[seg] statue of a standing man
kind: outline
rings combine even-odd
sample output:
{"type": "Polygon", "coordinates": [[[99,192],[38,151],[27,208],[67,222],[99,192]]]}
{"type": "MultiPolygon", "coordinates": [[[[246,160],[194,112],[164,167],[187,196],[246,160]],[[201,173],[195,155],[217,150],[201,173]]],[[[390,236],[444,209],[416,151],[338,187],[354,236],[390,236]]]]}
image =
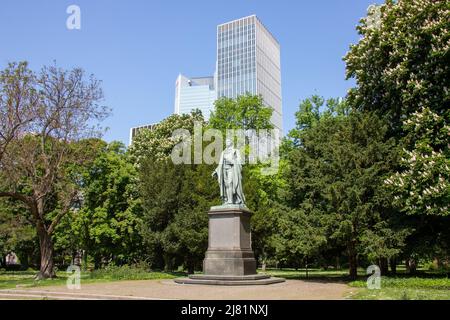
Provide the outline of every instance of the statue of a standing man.
{"type": "Polygon", "coordinates": [[[240,152],[233,147],[233,143],[231,139],[227,138],[226,141],[226,148],[221,154],[218,166],[215,170],[212,175],[217,177],[220,188],[220,193],[223,204],[245,204],[245,199],[242,187],[242,166],[240,152]]]}

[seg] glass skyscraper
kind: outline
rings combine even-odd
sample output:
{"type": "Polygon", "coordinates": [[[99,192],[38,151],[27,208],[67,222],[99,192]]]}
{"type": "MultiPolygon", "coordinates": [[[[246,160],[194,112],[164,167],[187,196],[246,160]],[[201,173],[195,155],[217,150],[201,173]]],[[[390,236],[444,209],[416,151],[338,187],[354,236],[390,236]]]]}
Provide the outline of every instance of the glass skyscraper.
{"type": "MultiPolygon", "coordinates": [[[[217,26],[217,42],[216,71],[214,76],[189,78],[180,74],[177,78],[175,85],[175,95],[174,114],[190,113],[194,109],[199,108],[207,121],[214,108],[214,101],[220,97],[235,98],[246,93],[262,95],[264,104],[273,109],[272,122],[275,128],[279,129],[281,134],[283,129],[282,116],[282,105],[280,59],[280,44],[255,15],[246,17],[222,24],[217,26]]],[[[130,129],[130,143],[140,129],[147,126],[141,126],[130,129]]]]}
{"type": "Polygon", "coordinates": [[[224,97],[235,98],[246,93],[261,95],[265,104],[273,108],[272,123],[282,132],[282,108],[281,85],[280,56],[280,45],[274,37],[264,26],[256,16],[253,15],[222,24],[217,27],[217,42],[216,89],[218,97],[224,97]]]}
{"type": "Polygon", "coordinates": [[[186,114],[191,112],[191,110],[200,109],[206,121],[209,119],[210,113],[213,109],[214,103],[216,99],[216,93],[214,89],[214,77],[204,77],[188,78],[180,74],[176,80],[175,89],[175,99],[174,114],[186,114]]]}

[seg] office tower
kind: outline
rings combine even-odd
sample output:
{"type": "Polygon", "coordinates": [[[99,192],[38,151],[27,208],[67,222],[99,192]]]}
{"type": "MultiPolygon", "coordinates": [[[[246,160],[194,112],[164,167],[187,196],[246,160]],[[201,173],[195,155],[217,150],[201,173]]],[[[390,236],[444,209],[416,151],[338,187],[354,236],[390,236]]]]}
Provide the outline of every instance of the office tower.
{"type": "Polygon", "coordinates": [[[177,78],[175,86],[175,103],[174,114],[181,114],[190,113],[193,109],[200,109],[206,121],[209,119],[210,113],[213,108],[216,97],[216,93],[214,89],[214,77],[204,77],[188,78],[180,74],[177,78]]]}
{"type": "Polygon", "coordinates": [[[152,130],[157,123],[153,123],[155,124],[151,124],[143,125],[139,126],[130,128],[129,141],[129,145],[131,145],[132,144],[134,139],[139,132],[140,131],[143,129],[148,129],[152,130]]]}
{"type": "Polygon", "coordinates": [[[281,86],[280,55],[280,48],[279,44],[272,34],[268,31],[256,16],[256,14],[219,25],[217,29],[217,85],[216,89],[218,98],[223,97],[235,98],[246,93],[261,95],[265,104],[273,108],[272,122],[275,128],[282,130],[282,109],[281,86]]]}

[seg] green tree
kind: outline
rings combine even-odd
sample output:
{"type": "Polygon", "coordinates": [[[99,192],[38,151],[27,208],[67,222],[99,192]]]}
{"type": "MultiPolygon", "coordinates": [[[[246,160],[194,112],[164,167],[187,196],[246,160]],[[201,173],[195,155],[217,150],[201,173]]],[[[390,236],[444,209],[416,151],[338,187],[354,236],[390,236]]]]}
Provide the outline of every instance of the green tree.
{"type": "Polygon", "coordinates": [[[11,199],[0,199],[0,265],[2,265],[5,255],[10,252],[14,252],[18,257],[23,269],[27,269],[34,256],[37,240],[35,231],[31,221],[29,221],[29,215],[25,206],[19,201],[11,199]]]}
{"type": "Polygon", "coordinates": [[[282,215],[287,213],[282,210],[276,210],[273,208],[278,208],[282,200],[280,197],[280,190],[285,189],[286,183],[283,174],[285,166],[287,166],[287,161],[281,160],[276,174],[266,175],[261,174],[261,165],[249,165],[243,168],[243,173],[244,179],[243,183],[244,193],[246,197],[246,205],[252,210],[253,214],[251,218],[252,245],[257,261],[266,266],[267,260],[276,258],[277,246],[277,241],[273,236],[281,231],[278,227],[278,221],[282,215]]]}
{"type": "Polygon", "coordinates": [[[325,118],[338,117],[344,117],[348,115],[350,111],[350,108],[344,99],[338,98],[334,98],[324,99],[324,97],[317,95],[313,95],[310,97],[305,99],[300,102],[299,109],[295,114],[296,124],[295,128],[288,133],[288,139],[283,142],[288,144],[292,143],[296,146],[301,145],[301,135],[304,130],[313,128],[322,120],[325,118]]]}
{"type": "Polygon", "coordinates": [[[411,215],[435,215],[446,216],[450,215],[450,131],[450,122],[445,120],[450,118],[449,110],[444,116],[439,116],[428,108],[424,108],[412,114],[404,123],[405,138],[403,140],[402,160],[400,170],[385,181],[394,195],[394,201],[401,210],[411,215]]]}
{"type": "MultiPolygon", "coordinates": [[[[172,136],[177,129],[186,129],[194,137],[194,128],[197,124],[202,133],[206,127],[201,113],[194,110],[191,114],[179,115],[173,115],[163,120],[151,129],[140,132],[131,146],[129,150],[130,157],[138,171],[137,187],[142,204],[142,221],[139,231],[145,247],[145,258],[153,268],[172,270],[179,266],[186,268],[191,272],[199,267],[206,249],[208,236],[207,231],[208,211],[210,206],[218,201],[218,188],[210,188],[214,181],[211,175],[213,167],[203,164],[181,164],[175,165],[172,161],[171,156],[173,149],[181,140],[172,136]]],[[[191,144],[191,157],[194,150],[191,144]]]]}
{"type": "MultiPolygon", "coordinates": [[[[403,227],[403,228],[397,230],[392,227],[396,224],[389,221],[380,221],[377,223],[370,229],[365,230],[361,237],[360,251],[367,257],[370,262],[378,264],[381,270],[382,274],[386,274],[388,270],[388,261],[395,263],[402,252],[406,244],[406,238],[411,234],[412,230],[403,227]]],[[[391,264],[393,267],[395,272],[395,265],[391,264]]]]}
{"type": "Polygon", "coordinates": [[[361,37],[358,43],[351,46],[345,58],[347,73],[347,78],[355,77],[357,86],[349,91],[348,98],[350,105],[364,110],[375,111],[381,116],[388,118],[392,133],[396,134],[401,133],[403,119],[426,106],[441,117],[447,110],[449,103],[448,77],[449,73],[448,52],[448,1],[442,0],[403,0],[397,1],[387,0],[385,4],[373,8],[366,17],[362,19],[357,29],[361,37]]]}
{"type": "Polygon", "coordinates": [[[88,149],[80,148],[79,142],[85,138],[101,134],[95,126],[98,121],[102,120],[109,114],[109,110],[100,104],[103,94],[99,81],[92,76],[86,77],[83,70],[78,68],[68,71],[55,66],[43,67],[39,73],[29,71],[18,71],[23,64],[11,64],[0,73],[0,113],[2,118],[11,119],[24,117],[26,124],[19,120],[19,130],[11,130],[11,125],[0,126],[0,130],[7,130],[0,133],[0,165],[1,169],[0,197],[9,197],[23,202],[28,208],[38,236],[41,260],[38,278],[55,277],[53,257],[54,253],[53,236],[56,228],[63,217],[69,212],[79,196],[78,176],[73,175],[73,166],[82,166],[90,161],[88,149]],[[27,100],[30,96],[35,96],[31,109],[18,102],[27,100]],[[9,90],[11,83],[24,90],[9,90]],[[16,106],[11,109],[11,103],[16,106]]]}
{"type": "Polygon", "coordinates": [[[301,208],[315,211],[314,216],[323,215],[317,221],[327,228],[327,240],[346,245],[346,254],[349,260],[351,278],[355,278],[357,274],[359,247],[362,235],[381,219],[381,213],[386,210],[387,194],[382,189],[383,179],[390,171],[389,159],[392,155],[393,140],[385,140],[387,126],[376,115],[356,112],[352,112],[346,117],[332,117],[328,116],[321,118],[315,126],[301,131],[299,137],[301,141],[301,145],[288,154],[289,164],[285,173],[287,184],[285,196],[288,205],[293,208],[301,208]]]}
{"type": "MultiPolygon", "coordinates": [[[[448,257],[449,244],[446,229],[448,225],[449,190],[448,151],[448,129],[450,122],[448,111],[449,100],[448,79],[449,70],[448,57],[448,2],[443,0],[422,0],[396,1],[388,0],[385,4],[371,7],[367,16],[362,19],[357,29],[361,37],[358,43],[352,46],[344,59],[347,66],[347,78],[355,77],[357,86],[348,93],[348,104],[355,109],[375,112],[386,120],[389,126],[389,135],[397,140],[397,160],[392,163],[393,173],[386,181],[386,185],[393,196],[393,202],[398,210],[410,215],[404,219],[396,217],[397,221],[415,231],[408,237],[404,251],[412,256],[405,256],[406,260],[416,260],[420,257],[429,257],[431,248],[434,254],[448,257]]],[[[418,261],[411,261],[411,265],[416,265],[418,261]]]]}
{"type": "Polygon", "coordinates": [[[120,264],[138,262],[142,248],[142,241],[138,228],[140,224],[141,214],[140,201],[136,185],[137,173],[135,168],[127,156],[125,146],[119,142],[112,142],[108,144],[100,140],[96,153],[97,154],[92,164],[83,168],[81,175],[83,200],[81,207],[77,210],[72,210],[71,214],[56,232],[57,247],[68,247],[74,250],[83,249],[86,262],[89,255],[93,257],[96,269],[106,263],[120,264]]]}
{"type": "Polygon", "coordinates": [[[163,268],[167,270],[172,270],[179,266],[186,267],[190,273],[200,266],[207,247],[208,235],[208,218],[207,213],[212,205],[216,205],[219,199],[218,188],[211,187],[215,182],[211,176],[212,166],[202,164],[196,165],[192,164],[188,165],[184,164],[174,165],[170,159],[156,161],[150,158],[142,162],[140,170],[140,183],[143,212],[141,233],[149,254],[148,258],[151,265],[156,268],[163,268]]]}
{"type": "Polygon", "coordinates": [[[216,129],[224,131],[226,129],[240,129],[244,130],[251,129],[272,129],[273,125],[270,121],[273,111],[271,108],[264,105],[262,96],[246,94],[237,97],[236,99],[222,97],[216,100],[213,111],[210,116],[209,123],[210,127],[216,129]]]}
{"type": "Polygon", "coordinates": [[[179,143],[181,139],[174,138],[173,133],[178,129],[187,129],[193,136],[195,123],[204,126],[204,119],[200,111],[195,110],[188,114],[184,114],[180,115],[174,114],[168,117],[156,124],[150,129],[143,129],[138,133],[129,149],[130,158],[135,164],[139,164],[143,160],[147,158],[153,158],[156,160],[164,160],[169,158],[175,145],[179,143]]]}
{"type": "Polygon", "coordinates": [[[326,224],[323,223],[321,213],[314,209],[307,212],[303,209],[291,209],[288,207],[277,205],[274,210],[281,210],[277,215],[276,226],[276,230],[270,239],[275,247],[276,255],[279,261],[292,264],[297,267],[303,262],[306,267],[306,272],[308,277],[308,267],[319,254],[327,242],[326,235],[326,224]]]}

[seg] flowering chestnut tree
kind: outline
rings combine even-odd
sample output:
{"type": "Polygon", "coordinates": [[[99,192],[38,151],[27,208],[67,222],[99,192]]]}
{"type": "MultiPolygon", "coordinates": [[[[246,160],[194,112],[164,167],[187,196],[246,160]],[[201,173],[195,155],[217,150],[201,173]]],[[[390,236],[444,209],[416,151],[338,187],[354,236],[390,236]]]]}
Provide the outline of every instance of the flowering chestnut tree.
{"type": "Polygon", "coordinates": [[[357,28],[361,37],[357,44],[352,45],[344,58],[346,65],[347,78],[355,78],[357,86],[349,91],[348,101],[351,106],[368,111],[375,111],[386,118],[391,127],[391,135],[402,136],[402,122],[413,113],[424,107],[428,107],[440,116],[448,109],[450,95],[448,85],[449,65],[448,61],[449,43],[448,18],[450,14],[450,8],[447,0],[387,0],[385,4],[369,8],[367,17],[363,18],[357,28]]]}
{"type": "Polygon", "coordinates": [[[403,149],[403,156],[401,162],[402,169],[384,181],[393,191],[395,204],[408,214],[420,214],[450,216],[450,127],[449,123],[450,111],[443,116],[439,116],[428,108],[422,108],[421,110],[413,113],[411,117],[404,122],[404,130],[408,133],[404,140],[406,145],[403,149]]]}

